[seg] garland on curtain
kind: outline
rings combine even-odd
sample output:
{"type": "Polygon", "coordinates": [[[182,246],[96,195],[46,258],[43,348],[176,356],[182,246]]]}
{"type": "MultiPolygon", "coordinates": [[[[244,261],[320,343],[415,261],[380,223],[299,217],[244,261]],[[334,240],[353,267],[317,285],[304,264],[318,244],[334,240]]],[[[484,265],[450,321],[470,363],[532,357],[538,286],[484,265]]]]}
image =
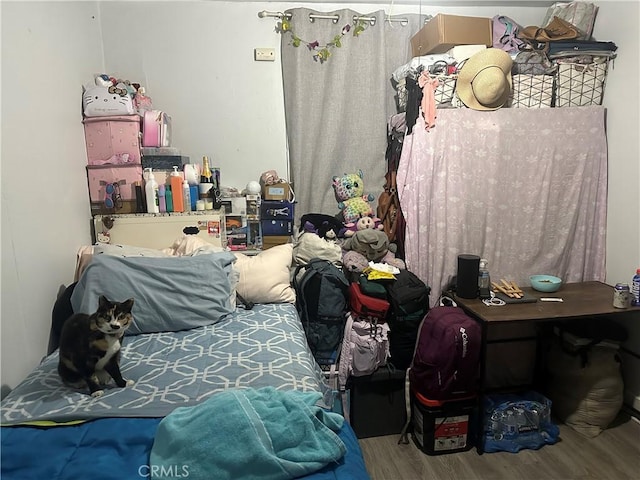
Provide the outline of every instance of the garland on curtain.
{"type": "MultiPolygon", "coordinates": [[[[319,40],[307,41],[297,36],[292,29],[290,20],[285,17],[276,25],[276,32],[283,34],[291,34],[291,40],[290,44],[294,47],[298,47],[303,43],[312,53],[314,61],[322,63],[326,62],[332,54],[331,50],[335,48],[342,48],[342,40],[345,35],[351,31],[351,24],[346,24],[342,29],[340,34],[334,36],[332,40],[324,44],[320,44],[319,40]]],[[[367,29],[368,22],[361,20],[357,20],[353,29],[353,36],[357,37],[367,29]]]]}

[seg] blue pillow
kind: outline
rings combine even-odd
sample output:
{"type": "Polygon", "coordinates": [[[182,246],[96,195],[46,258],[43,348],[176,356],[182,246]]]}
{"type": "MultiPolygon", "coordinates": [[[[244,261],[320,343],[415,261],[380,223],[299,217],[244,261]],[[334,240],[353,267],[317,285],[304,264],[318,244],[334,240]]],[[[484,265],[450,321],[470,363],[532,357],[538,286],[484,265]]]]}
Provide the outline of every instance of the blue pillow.
{"type": "Polygon", "coordinates": [[[125,334],[130,335],[143,333],[184,330],[215,323],[234,311],[232,303],[232,287],[229,277],[232,271],[235,256],[228,252],[172,257],[122,257],[107,255],[95,255],[80,278],[71,298],[73,311],[91,314],[97,310],[99,295],[105,295],[109,300],[120,302],[134,297],[133,322],[125,334]]]}

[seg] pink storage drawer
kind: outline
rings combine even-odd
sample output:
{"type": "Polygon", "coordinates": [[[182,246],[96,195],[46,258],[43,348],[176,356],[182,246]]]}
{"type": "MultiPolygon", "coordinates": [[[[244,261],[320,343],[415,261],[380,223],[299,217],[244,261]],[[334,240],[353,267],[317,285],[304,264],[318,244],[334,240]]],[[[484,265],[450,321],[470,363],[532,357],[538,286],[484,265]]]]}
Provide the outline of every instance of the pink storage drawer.
{"type": "Polygon", "coordinates": [[[105,198],[105,189],[108,184],[118,182],[121,197],[123,201],[135,200],[135,185],[137,181],[143,186],[142,165],[122,165],[116,166],[112,165],[90,166],[87,167],[87,173],[90,202],[103,202],[105,198]]]}
{"type": "Polygon", "coordinates": [[[117,164],[128,163],[140,164],[141,160],[140,155],[140,115],[128,115],[126,116],[94,117],[88,117],[83,120],[88,161],[88,165],[101,165],[107,163],[117,164]],[[129,154],[126,163],[121,154],[129,154]]]}

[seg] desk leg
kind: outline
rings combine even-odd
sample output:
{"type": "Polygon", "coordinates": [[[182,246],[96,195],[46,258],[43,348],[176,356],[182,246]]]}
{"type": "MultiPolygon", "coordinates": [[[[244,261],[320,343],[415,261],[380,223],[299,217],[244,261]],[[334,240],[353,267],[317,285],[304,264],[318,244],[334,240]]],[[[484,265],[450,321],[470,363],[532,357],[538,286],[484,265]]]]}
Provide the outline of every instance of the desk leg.
{"type": "Polygon", "coordinates": [[[484,397],[485,393],[486,371],[487,347],[487,336],[488,326],[487,322],[475,319],[480,323],[481,329],[481,339],[480,362],[478,402],[477,410],[476,433],[477,453],[481,456],[484,452],[484,397]]]}

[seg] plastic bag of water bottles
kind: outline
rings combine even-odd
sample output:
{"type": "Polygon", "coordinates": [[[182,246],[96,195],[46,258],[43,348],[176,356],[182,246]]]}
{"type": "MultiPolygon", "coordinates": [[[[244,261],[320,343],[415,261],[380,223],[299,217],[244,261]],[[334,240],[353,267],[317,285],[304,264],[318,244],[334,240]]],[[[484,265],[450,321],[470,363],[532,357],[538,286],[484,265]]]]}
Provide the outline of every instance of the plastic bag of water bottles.
{"type": "Polygon", "coordinates": [[[537,449],[547,444],[555,444],[559,437],[559,427],[551,421],[551,401],[537,392],[532,391],[521,394],[498,394],[485,396],[484,407],[484,417],[485,452],[507,451],[515,453],[523,449],[537,449]]]}

